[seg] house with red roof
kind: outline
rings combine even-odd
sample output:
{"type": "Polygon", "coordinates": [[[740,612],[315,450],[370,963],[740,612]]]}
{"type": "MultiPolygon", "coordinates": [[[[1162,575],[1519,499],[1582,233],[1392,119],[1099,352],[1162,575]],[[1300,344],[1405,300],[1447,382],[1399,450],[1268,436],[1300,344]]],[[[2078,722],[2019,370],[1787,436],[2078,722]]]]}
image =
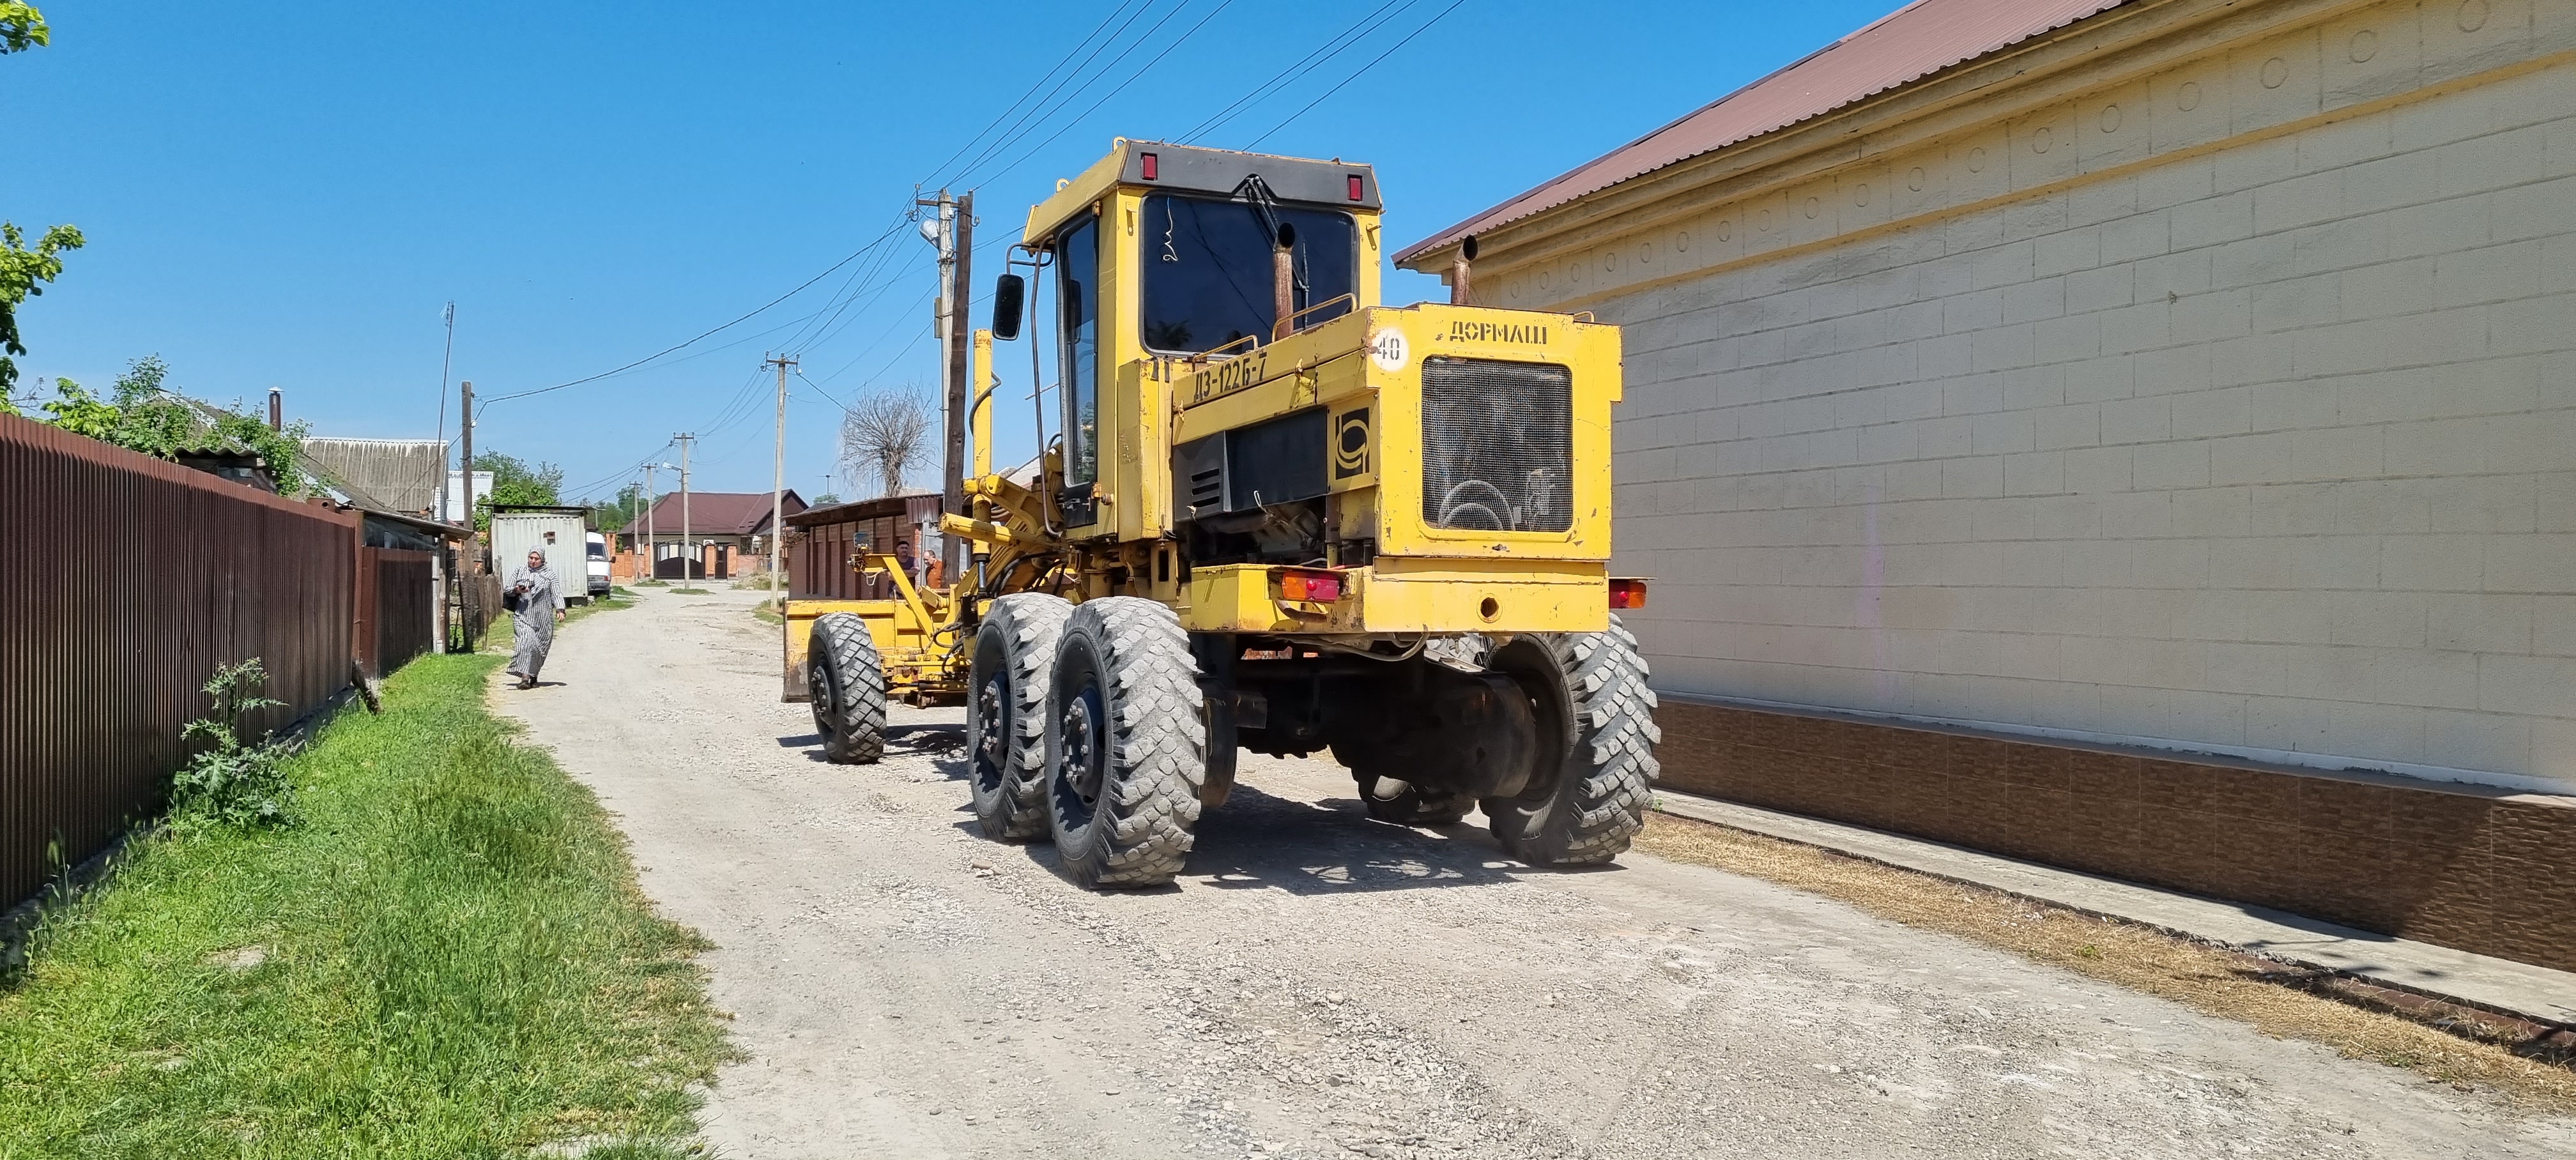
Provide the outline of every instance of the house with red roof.
{"type": "MultiPolygon", "coordinates": [[[[628,552],[648,535],[656,577],[680,579],[683,560],[695,555],[706,578],[723,579],[764,567],[772,536],[772,493],[674,492],[662,495],[644,516],[616,532],[618,551],[628,552]]],[[[779,499],[785,515],[793,516],[810,506],[791,488],[779,499]]]]}

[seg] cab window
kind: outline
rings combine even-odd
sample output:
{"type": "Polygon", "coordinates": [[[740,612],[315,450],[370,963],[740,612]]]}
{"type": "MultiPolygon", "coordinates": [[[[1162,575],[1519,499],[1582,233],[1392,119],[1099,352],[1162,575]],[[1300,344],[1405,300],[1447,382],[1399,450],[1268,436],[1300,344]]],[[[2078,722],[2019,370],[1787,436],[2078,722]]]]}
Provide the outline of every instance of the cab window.
{"type": "MultiPolygon", "coordinates": [[[[1277,320],[1273,284],[1273,241],[1263,217],[1246,201],[1157,194],[1145,198],[1142,216],[1141,339],[1150,350],[1176,354],[1204,353],[1253,336],[1267,343],[1277,320]]],[[[1357,227],[1348,214],[1282,206],[1275,210],[1277,221],[1293,230],[1293,308],[1302,311],[1357,292],[1357,227]]],[[[1348,303],[1300,315],[1301,329],[1347,313],[1348,303]]]]}
{"type": "Polygon", "coordinates": [[[1060,359],[1059,378],[1064,408],[1064,452],[1068,485],[1089,484],[1097,478],[1098,392],[1098,288],[1097,216],[1063,234],[1055,245],[1055,265],[1058,272],[1061,315],[1058,331],[1060,359]]]}

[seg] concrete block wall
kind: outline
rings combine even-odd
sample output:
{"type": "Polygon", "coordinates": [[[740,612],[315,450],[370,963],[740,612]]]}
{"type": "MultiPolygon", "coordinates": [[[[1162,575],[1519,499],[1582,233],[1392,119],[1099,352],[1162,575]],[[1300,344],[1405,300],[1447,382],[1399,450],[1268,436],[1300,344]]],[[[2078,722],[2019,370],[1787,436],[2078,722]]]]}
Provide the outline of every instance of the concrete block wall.
{"type": "MultiPolygon", "coordinates": [[[[2576,65],[2561,62],[2278,135],[2221,145],[1969,212],[1918,220],[1588,304],[1627,329],[1627,398],[1617,417],[1618,571],[1655,577],[1651,607],[1633,615],[1661,686],[1683,692],[2426,774],[2576,793],[2576,65]]],[[[1797,229],[1795,196],[1757,211],[1797,229]]]]}

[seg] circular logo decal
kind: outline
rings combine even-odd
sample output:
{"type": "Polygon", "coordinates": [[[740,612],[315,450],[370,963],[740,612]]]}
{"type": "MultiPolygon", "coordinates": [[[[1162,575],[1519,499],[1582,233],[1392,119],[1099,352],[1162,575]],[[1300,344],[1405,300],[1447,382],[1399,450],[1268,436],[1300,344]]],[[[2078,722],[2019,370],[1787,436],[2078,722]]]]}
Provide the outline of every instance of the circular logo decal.
{"type": "Polygon", "coordinates": [[[1393,372],[1402,370],[1408,362],[1409,352],[1407,340],[1400,330],[1386,329],[1370,336],[1368,349],[1372,362],[1382,371],[1393,372]]]}

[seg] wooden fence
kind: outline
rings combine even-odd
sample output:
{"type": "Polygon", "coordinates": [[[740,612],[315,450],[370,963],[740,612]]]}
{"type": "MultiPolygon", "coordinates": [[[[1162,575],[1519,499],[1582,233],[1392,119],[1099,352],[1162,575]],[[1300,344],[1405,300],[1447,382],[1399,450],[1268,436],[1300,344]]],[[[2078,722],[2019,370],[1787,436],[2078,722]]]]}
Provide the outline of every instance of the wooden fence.
{"type": "Polygon", "coordinates": [[[257,656],[270,676],[264,694],[286,704],[255,719],[256,728],[278,727],[323,704],[346,686],[353,657],[359,516],[282,498],[15,417],[0,415],[0,541],[11,548],[0,572],[0,907],[35,893],[54,870],[87,858],[164,803],[169,776],[184,757],[180,730],[210,708],[200,688],[218,667],[257,656]]]}

